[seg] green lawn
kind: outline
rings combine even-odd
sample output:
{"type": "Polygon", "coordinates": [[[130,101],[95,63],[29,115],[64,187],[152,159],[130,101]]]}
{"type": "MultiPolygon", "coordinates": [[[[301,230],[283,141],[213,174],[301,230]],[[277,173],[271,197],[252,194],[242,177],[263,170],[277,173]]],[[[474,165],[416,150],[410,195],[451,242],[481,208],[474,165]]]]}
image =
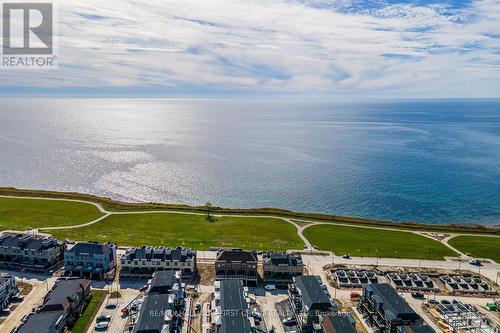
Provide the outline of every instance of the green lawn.
{"type": "Polygon", "coordinates": [[[91,291],[92,297],[87,307],[81,316],[77,320],[73,326],[71,330],[72,333],[85,333],[88,327],[92,322],[98,311],[105,297],[106,293],[101,291],[91,291]]]}
{"type": "Polygon", "coordinates": [[[89,204],[66,201],[62,201],[30,199],[4,198],[0,198],[0,230],[25,230],[29,228],[33,228],[57,226],[64,226],[82,224],[93,220],[103,215],[95,206],[89,204]]]}
{"type": "Polygon", "coordinates": [[[337,255],[349,254],[353,256],[383,257],[417,259],[443,259],[443,256],[456,256],[456,253],[440,243],[431,239],[411,233],[407,232],[338,226],[318,225],[305,229],[304,234],[313,246],[321,250],[333,251],[337,255]]]}
{"type": "Polygon", "coordinates": [[[116,243],[120,245],[130,245],[134,246],[145,245],[184,246],[202,250],[212,247],[235,247],[247,249],[268,250],[302,249],[304,244],[297,234],[296,229],[293,225],[280,219],[272,218],[242,217],[218,217],[215,222],[209,222],[204,215],[197,215],[166,213],[151,213],[149,214],[135,214],[113,215],[93,225],[84,228],[57,230],[50,231],[56,238],[63,239],[97,241],[102,242],[106,241],[116,243]]]}
{"type": "Polygon", "coordinates": [[[448,243],[457,249],[464,253],[469,253],[474,256],[478,258],[488,258],[492,259],[498,263],[500,263],[500,237],[488,237],[466,236],[458,236],[448,241],[448,243]]]}

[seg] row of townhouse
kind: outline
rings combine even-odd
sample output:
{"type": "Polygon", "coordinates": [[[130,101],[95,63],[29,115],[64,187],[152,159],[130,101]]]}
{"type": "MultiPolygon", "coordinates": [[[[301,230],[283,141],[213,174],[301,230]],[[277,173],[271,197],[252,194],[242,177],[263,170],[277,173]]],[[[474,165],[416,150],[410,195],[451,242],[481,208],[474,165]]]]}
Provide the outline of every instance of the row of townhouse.
{"type": "MultiPolygon", "coordinates": [[[[0,235],[0,266],[24,270],[47,271],[64,264],[65,275],[94,279],[113,279],[116,271],[117,261],[117,246],[113,244],[99,244],[95,242],[81,242],[74,244],[59,241],[50,236],[8,232],[0,235]]],[[[197,256],[196,251],[180,247],[172,248],[157,246],[144,246],[127,249],[120,259],[121,269],[121,276],[125,278],[141,278],[151,276],[154,272],[164,270],[174,270],[181,271],[183,279],[190,280],[195,277],[197,270],[197,256]]],[[[258,268],[259,260],[256,252],[237,249],[228,249],[218,251],[215,266],[215,275],[217,280],[240,279],[246,286],[256,286],[259,281],[258,268]]],[[[279,287],[285,287],[292,281],[293,277],[303,275],[304,266],[300,255],[272,252],[263,254],[262,260],[264,284],[273,284],[279,287]]]]}
{"type": "Polygon", "coordinates": [[[382,333],[435,333],[434,329],[425,323],[421,316],[414,311],[406,301],[393,287],[386,283],[376,283],[363,286],[363,292],[357,307],[359,311],[364,317],[369,326],[375,331],[382,333]]]}
{"type": "Polygon", "coordinates": [[[42,272],[57,268],[61,264],[65,248],[65,244],[49,236],[37,235],[21,233],[6,232],[0,235],[0,267],[10,269],[42,272]]]}
{"type": "MultiPolygon", "coordinates": [[[[259,280],[258,269],[258,257],[257,252],[238,249],[226,249],[218,251],[215,264],[215,276],[218,281],[237,279],[242,281],[245,286],[256,286],[259,280]]],[[[285,287],[292,282],[294,277],[302,275],[304,271],[304,266],[301,256],[293,254],[269,252],[263,254],[262,259],[264,285],[272,284],[278,287],[285,287]]]]}
{"type": "Polygon", "coordinates": [[[12,332],[17,333],[31,333],[35,332],[54,333],[61,333],[65,331],[66,327],[72,325],[83,312],[91,297],[90,290],[90,280],[84,279],[74,279],[67,278],[57,280],[54,286],[45,296],[42,304],[31,313],[22,319],[21,325],[12,332]]]}
{"type": "Polygon", "coordinates": [[[116,245],[110,244],[100,244],[93,242],[83,242],[72,245],[59,241],[48,235],[14,232],[5,232],[0,235],[0,267],[4,268],[24,271],[41,272],[48,272],[59,268],[64,265],[64,268],[68,275],[93,278],[111,278],[114,274],[116,263],[116,245]]]}
{"type": "Polygon", "coordinates": [[[351,314],[338,312],[339,307],[331,298],[326,287],[322,282],[320,276],[298,276],[293,279],[293,283],[289,284],[289,301],[290,309],[296,321],[296,331],[303,333],[357,333],[356,326],[356,321],[351,314]]]}
{"type": "Polygon", "coordinates": [[[169,248],[158,246],[153,247],[149,246],[129,248],[121,258],[121,271],[120,275],[125,278],[141,278],[151,276],[155,271],[170,270],[180,271],[183,279],[188,280],[193,279],[197,271],[197,258],[196,251],[189,249],[179,247],[175,248],[169,248]]]}

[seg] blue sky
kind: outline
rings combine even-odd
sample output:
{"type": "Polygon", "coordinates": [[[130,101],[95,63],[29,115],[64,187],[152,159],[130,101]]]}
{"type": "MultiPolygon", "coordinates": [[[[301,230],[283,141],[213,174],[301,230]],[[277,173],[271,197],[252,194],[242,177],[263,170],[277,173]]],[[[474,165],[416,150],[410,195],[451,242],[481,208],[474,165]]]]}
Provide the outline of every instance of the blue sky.
{"type": "Polygon", "coordinates": [[[0,70],[0,94],[8,96],[27,95],[122,96],[239,96],[243,95],[324,96],[337,98],[378,97],[499,98],[500,87],[500,0],[450,1],[274,0],[119,0],[87,0],[83,1],[57,1],[56,25],[59,68],[51,71],[28,71],[0,70]]]}

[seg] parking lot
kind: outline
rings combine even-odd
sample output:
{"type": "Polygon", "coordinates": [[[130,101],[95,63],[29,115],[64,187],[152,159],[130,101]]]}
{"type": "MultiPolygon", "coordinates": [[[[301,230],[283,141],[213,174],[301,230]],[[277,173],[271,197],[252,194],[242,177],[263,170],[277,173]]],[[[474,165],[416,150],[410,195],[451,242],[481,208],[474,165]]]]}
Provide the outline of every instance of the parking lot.
{"type": "Polygon", "coordinates": [[[127,322],[127,320],[131,318],[122,314],[121,310],[134,299],[139,295],[139,291],[134,289],[120,289],[120,298],[111,298],[107,297],[103,303],[91,325],[92,329],[92,332],[100,332],[104,331],[95,329],[96,322],[99,316],[110,316],[109,326],[105,332],[116,333],[123,333],[127,322]]]}

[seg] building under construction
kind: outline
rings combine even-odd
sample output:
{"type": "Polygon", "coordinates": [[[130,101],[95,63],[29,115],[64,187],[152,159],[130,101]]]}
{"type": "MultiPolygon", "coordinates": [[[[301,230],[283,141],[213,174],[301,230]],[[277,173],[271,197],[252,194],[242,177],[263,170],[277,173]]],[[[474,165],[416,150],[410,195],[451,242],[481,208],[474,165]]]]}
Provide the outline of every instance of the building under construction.
{"type": "Polygon", "coordinates": [[[430,310],[431,314],[434,316],[444,333],[500,333],[500,328],[474,306],[470,304],[465,304],[456,300],[450,302],[446,301],[443,302],[435,308],[430,310]]]}

